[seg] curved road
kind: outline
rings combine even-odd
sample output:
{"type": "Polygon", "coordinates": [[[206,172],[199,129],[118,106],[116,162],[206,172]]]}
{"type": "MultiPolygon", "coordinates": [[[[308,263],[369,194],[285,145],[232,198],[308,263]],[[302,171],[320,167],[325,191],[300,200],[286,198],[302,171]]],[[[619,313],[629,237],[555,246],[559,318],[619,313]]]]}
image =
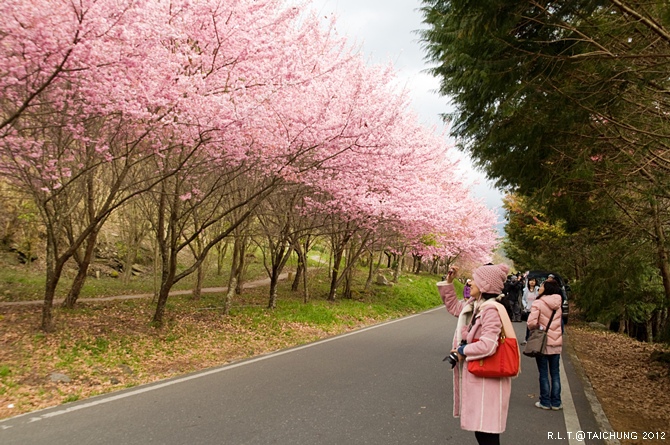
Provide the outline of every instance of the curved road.
{"type": "MultiPolygon", "coordinates": [[[[365,444],[476,444],[473,433],[460,431],[458,420],[452,417],[452,388],[450,367],[442,360],[448,351],[456,320],[441,308],[307,345],[193,374],[60,406],[0,421],[0,445],[86,445],[159,444],[163,445],[258,444],[322,445],[365,444]]],[[[522,357],[522,374],[514,382],[508,426],[501,442],[510,444],[567,443],[599,444],[604,442],[567,440],[568,432],[597,432],[598,428],[568,355],[564,354],[565,373],[563,383],[565,411],[543,411],[534,407],[538,384],[534,360],[522,357]]],[[[525,325],[517,323],[515,328],[519,337],[525,332],[525,325]]]]}

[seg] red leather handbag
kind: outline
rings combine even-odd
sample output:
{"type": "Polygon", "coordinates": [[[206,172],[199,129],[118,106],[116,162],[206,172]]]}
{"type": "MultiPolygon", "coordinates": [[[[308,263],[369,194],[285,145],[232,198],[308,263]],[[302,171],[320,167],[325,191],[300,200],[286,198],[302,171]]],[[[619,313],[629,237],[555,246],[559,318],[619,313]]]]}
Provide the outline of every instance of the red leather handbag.
{"type": "MultiPolygon", "coordinates": [[[[510,377],[516,377],[520,371],[520,353],[517,341],[515,337],[507,337],[505,332],[510,330],[513,334],[513,328],[505,309],[497,303],[495,304],[502,322],[502,330],[498,342],[499,342],[497,350],[493,355],[477,360],[472,360],[467,362],[467,367],[469,372],[479,377],[493,378],[510,377]]],[[[478,341],[478,338],[473,341],[478,341]]]]}
{"type": "Polygon", "coordinates": [[[508,377],[514,377],[519,374],[520,364],[520,358],[518,345],[516,339],[512,338],[507,338],[502,332],[501,334],[497,350],[494,354],[479,360],[473,360],[467,362],[468,371],[473,374],[479,377],[495,378],[508,377]]]}

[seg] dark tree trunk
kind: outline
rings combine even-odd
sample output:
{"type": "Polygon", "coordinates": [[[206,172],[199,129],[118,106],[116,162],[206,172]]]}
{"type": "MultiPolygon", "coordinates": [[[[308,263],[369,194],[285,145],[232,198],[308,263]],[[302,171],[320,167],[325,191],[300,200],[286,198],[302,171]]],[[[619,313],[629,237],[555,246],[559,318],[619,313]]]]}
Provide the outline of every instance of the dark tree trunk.
{"type": "Polygon", "coordinates": [[[404,265],[404,256],[405,250],[403,249],[402,253],[399,255],[397,255],[396,267],[394,269],[393,281],[394,283],[398,283],[400,273],[404,265]]]}
{"type": "Polygon", "coordinates": [[[297,245],[297,249],[295,249],[299,259],[299,263],[303,265],[302,284],[303,282],[303,301],[305,304],[309,301],[308,278],[308,270],[307,266],[308,262],[307,259],[311,241],[309,235],[305,239],[304,244],[300,244],[300,242],[298,239],[297,245]]]}
{"type": "Polygon", "coordinates": [[[330,301],[335,301],[337,286],[338,285],[339,271],[343,254],[343,249],[339,248],[334,252],[332,272],[330,289],[327,300],[330,301]]]}
{"type": "Polygon", "coordinates": [[[307,254],[310,242],[309,237],[307,237],[303,246],[299,239],[293,239],[293,248],[298,257],[298,267],[296,272],[296,276],[292,285],[292,290],[297,291],[301,281],[303,282],[304,295],[303,296],[303,302],[307,303],[308,299],[307,288],[307,254]]]}
{"type": "Polygon", "coordinates": [[[42,319],[40,328],[45,332],[52,332],[54,328],[53,323],[53,304],[56,290],[62,271],[64,263],[58,263],[55,267],[47,271],[47,279],[45,287],[45,296],[42,311],[42,319]]]}
{"type": "Polygon", "coordinates": [[[47,282],[45,288],[45,296],[42,311],[42,315],[41,330],[48,332],[52,332],[54,328],[53,323],[53,303],[55,295],[55,290],[59,281],[54,272],[47,273],[47,282]]]}
{"type": "Polygon", "coordinates": [[[56,242],[48,233],[46,263],[46,278],[44,300],[42,310],[42,316],[40,329],[45,332],[52,332],[54,328],[53,323],[53,305],[56,289],[62,273],[67,258],[58,258],[56,242]]]}
{"type": "Polygon", "coordinates": [[[243,286],[243,277],[246,266],[246,253],[248,245],[247,239],[245,235],[240,237],[236,238],[236,246],[238,250],[238,266],[235,272],[236,281],[235,292],[238,296],[242,294],[243,286]]]}
{"type": "Polygon", "coordinates": [[[303,275],[303,302],[306,304],[309,300],[308,276],[308,275],[307,271],[306,269],[303,275]]]}
{"type": "Polygon", "coordinates": [[[157,303],[154,315],[152,321],[152,323],[154,326],[159,328],[163,326],[164,321],[165,309],[169,294],[171,288],[173,283],[167,281],[162,283],[158,296],[157,303]]]}
{"type": "Polygon", "coordinates": [[[413,254],[413,270],[415,274],[420,274],[422,263],[422,256],[413,254]]]}
{"type": "Polygon", "coordinates": [[[70,309],[74,308],[86,280],[89,267],[93,259],[94,251],[97,241],[98,231],[92,231],[88,237],[86,243],[84,254],[82,258],[78,258],[78,272],[73,282],[69,292],[63,303],[63,307],[70,309]]]}
{"type": "Polygon", "coordinates": [[[364,289],[367,291],[372,282],[375,268],[374,267],[374,257],[373,259],[374,253],[370,250],[369,260],[368,275],[364,289]]]}
{"type": "Polygon", "coordinates": [[[156,308],[152,322],[153,325],[157,327],[162,327],[164,322],[164,316],[166,304],[169,296],[169,293],[173,286],[176,273],[177,261],[176,253],[174,251],[170,251],[169,258],[163,261],[163,267],[161,285],[159,292],[156,308]]]}
{"type": "Polygon", "coordinates": [[[176,275],[176,265],[177,259],[175,250],[170,249],[170,245],[174,245],[175,234],[174,233],[174,224],[169,224],[165,217],[174,218],[174,213],[170,214],[166,211],[168,198],[166,193],[161,193],[159,204],[159,214],[157,226],[157,241],[161,266],[161,282],[157,297],[156,307],[152,321],[153,325],[158,328],[163,326],[166,303],[176,275]]]}
{"type": "Polygon", "coordinates": [[[663,225],[660,219],[658,206],[655,202],[654,207],[654,221],[656,240],[658,264],[661,274],[665,298],[665,306],[670,307],[670,264],[668,252],[666,246],[667,240],[663,225]]]}
{"type": "Polygon", "coordinates": [[[268,309],[275,309],[277,301],[277,294],[278,274],[274,270],[270,279],[270,293],[268,305],[268,309]]]}
{"type": "Polygon", "coordinates": [[[291,290],[295,293],[299,288],[303,273],[304,273],[305,267],[302,261],[299,256],[299,258],[294,279],[292,283],[291,290]]]}
{"type": "Polygon", "coordinates": [[[192,293],[192,299],[198,302],[201,298],[202,289],[204,281],[205,276],[205,272],[204,263],[201,263],[198,267],[196,273],[196,279],[192,293]]]}
{"type": "Polygon", "coordinates": [[[238,247],[239,240],[236,236],[233,246],[233,253],[231,265],[230,270],[230,274],[228,282],[228,290],[224,298],[223,315],[229,315],[232,304],[232,300],[236,290],[237,286],[237,280],[239,264],[239,258],[240,250],[238,247]]]}
{"type": "Polygon", "coordinates": [[[352,281],[353,277],[352,276],[353,270],[352,268],[348,268],[345,273],[344,281],[344,285],[343,298],[348,299],[352,299],[353,297],[352,290],[351,285],[352,287],[352,281]]]}
{"type": "Polygon", "coordinates": [[[230,312],[232,305],[233,298],[235,294],[235,290],[237,282],[236,277],[232,276],[230,282],[229,286],[225,297],[224,298],[223,314],[227,316],[230,312]]]}
{"type": "Polygon", "coordinates": [[[62,307],[69,309],[73,309],[74,308],[86,280],[90,261],[84,261],[78,264],[78,269],[77,274],[74,279],[68,294],[62,303],[62,307]]]}

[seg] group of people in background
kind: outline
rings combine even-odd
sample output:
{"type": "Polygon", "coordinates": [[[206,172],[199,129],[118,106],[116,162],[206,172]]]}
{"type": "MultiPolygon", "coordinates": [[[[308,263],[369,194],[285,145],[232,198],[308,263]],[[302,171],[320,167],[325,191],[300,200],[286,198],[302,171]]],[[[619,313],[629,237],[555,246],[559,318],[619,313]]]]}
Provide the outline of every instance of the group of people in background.
{"type": "Polygon", "coordinates": [[[504,286],[503,291],[504,296],[502,302],[506,309],[510,318],[514,322],[519,322],[526,321],[534,300],[538,297],[539,286],[535,278],[527,278],[527,275],[517,271],[517,274],[508,275],[507,279],[504,286]]]}
{"type": "Polygon", "coordinates": [[[448,311],[459,319],[454,338],[454,348],[452,352],[458,354],[459,366],[454,369],[454,417],[460,417],[462,430],[474,431],[479,445],[500,443],[500,435],[505,429],[511,391],[511,377],[496,378],[478,377],[470,373],[464,363],[471,360],[477,360],[495,354],[498,342],[482,342],[488,337],[497,339],[501,334],[504,311],[500,314],[494,310],[490,310],[490,300],[501,301],[511,322],[527,321],[526,336],[520,343],[525,344],[531,331],[536,329],[547,330],[547,339],[545,353],[535,358],[539,375],[540,395],[535,407],[545,410],[561,410],[560,356],[562,352],[562,297],[560,285],[551,273],[542,284],[522,273],[508,275],[508,266],[501,264],[497,265],[490,264],[477,268],[473,273],[473,278],[466,280],[463,292],[463,300],[458,299],[452,283],[459,269],[453,268],[438,285],[439,292],[448,311]]]}
{"type": "MultiPolygon", "coordinates": [[[[516,273],[508,275],[503,287],[502,293],[504,296],[501,301],[505,307],[511,321],[516,322],[527,321],[532,305],[538,295],[540,287],[536,278],[527,278],[527,273],[523,275],[520,271],[516,273]]],[[[470,297],[470,292],[472,283],[472,279],[467,279],[464,286],[463,295],[466,302],[470,297]]],[[[555,277],[550,274],[547,280],[551,280],[555,277]]]]}

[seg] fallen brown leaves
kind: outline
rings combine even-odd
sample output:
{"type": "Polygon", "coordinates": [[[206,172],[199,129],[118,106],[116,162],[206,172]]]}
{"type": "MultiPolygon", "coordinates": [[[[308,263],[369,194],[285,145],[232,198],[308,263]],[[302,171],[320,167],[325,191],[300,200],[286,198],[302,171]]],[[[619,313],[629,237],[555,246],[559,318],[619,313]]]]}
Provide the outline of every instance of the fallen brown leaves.
{"type": "Polygon", "coordinates": [[[590,328],[582,324],[568,326],[569,340],[579,358],[581,363],[614,430],[620,432],[638,432],[638,439],[630,441],[622,440],[621,444],[637,444],[666,443],[670,438],[670,379],[667,366],[650,360],[653,351],[668,351],[667,347],[657,344],[642,343],[625,335],[590,328]],[[666,441],[643,440],[642,431],[657,431],[666,433],[666,441]]]}

